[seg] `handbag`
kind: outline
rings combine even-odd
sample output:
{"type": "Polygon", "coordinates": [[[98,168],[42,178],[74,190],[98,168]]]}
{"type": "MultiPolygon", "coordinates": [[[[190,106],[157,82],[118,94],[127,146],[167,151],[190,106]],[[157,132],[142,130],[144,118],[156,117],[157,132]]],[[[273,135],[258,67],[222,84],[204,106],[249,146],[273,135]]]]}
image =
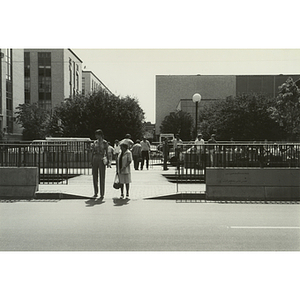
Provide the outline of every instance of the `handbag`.
{"type": "Polygon", "coordinates": [[[108,160],[106,156],[104,156],[102,160],[103,160],[103,164],[106,165],[108,164],[108,160]]]}
{"type": "Polygon", "coordinates": [[[122,186],[121,185],[119,180],[119,176],[116,172],[116,174],[114,179],[113,188],[118,189],[122,186]]]}

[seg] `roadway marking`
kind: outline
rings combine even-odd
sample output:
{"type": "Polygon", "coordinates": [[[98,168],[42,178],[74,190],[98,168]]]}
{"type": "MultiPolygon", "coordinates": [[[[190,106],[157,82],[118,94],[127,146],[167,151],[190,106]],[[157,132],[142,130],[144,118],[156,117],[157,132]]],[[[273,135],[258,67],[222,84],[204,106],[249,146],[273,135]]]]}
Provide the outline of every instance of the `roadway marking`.
{"type": "Polygon", "coordinates": [[[300,227],[284,226],[229,226],[229,228],[236,229],[298,229],[299,231],[300,227]]]}

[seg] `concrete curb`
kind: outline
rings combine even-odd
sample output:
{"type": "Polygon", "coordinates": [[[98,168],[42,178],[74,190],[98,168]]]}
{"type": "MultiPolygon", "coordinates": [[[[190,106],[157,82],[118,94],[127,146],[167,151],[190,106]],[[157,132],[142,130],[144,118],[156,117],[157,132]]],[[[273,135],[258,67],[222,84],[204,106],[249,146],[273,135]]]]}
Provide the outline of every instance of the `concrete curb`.
{"type": "Polygon", "coordinates": [[[58,192],[41,193],[43,192],[39,193],[36,193],[34,199],[42,200],[51,199],[56,199],[60,200],[73,199],[73,200],[80,199],[90,199],[90,197],[78,195],[64,193],[58,192]]]}

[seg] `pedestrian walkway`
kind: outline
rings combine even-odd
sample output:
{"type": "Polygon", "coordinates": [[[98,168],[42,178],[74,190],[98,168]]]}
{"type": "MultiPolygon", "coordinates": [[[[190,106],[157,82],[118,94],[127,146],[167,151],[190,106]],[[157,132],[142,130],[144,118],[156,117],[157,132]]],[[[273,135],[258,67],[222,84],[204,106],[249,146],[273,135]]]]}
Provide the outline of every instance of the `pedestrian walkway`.
{"type": "MultiPolygon", "coordinates": [[[[175,169],[171,168],[165,172],[161,165],[154,165],[149,168],[149,170],[131,170],[132,176],[132,183],[130,187],[130,198],[133,200],[140,200],[148,198],[159,198],[173,195],[183,193],[205,193],[205,184],[178,184],[169,182],[163,175],[175,173],[175,169]]],[[[69,179],[68,184],[39,184],[39,190],[36,194],[36,199],[47,199],[56,198],[65,199],[88,198],[93,195],[93,186],[92,175],[80,175],[73,178],[69,179]]],[[[113,189],[113,182],[115,174],[115,166],[107,169],[106,176],[105,199],[110,199],[120,196],[120,190],[113,189]]]]}

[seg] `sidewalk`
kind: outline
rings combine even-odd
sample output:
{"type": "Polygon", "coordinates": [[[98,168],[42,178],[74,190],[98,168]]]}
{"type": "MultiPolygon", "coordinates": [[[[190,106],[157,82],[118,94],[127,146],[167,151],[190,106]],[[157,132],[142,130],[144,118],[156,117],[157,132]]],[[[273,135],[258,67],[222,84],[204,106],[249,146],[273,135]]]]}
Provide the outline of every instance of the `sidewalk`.
{"type": "MultiPolygon", "coordinates": [[[[132,181],[130,188],[130,198],[133,200],[140,200],[148,198],[158,199],[167,197],[175,199],[176,198],[175,194],[186,193],[192,193],[196,194],[205,192],[205,184],[178,184],[169,182],[163,174],[175,174],[175,169],[171,167],[168,171],[163,171],[162,165],[156,165],[149,167],[149,170],[144,169],[143,171],[131,169],[132,181]]],[[[36,199],[83,199],[90,198],[93,194],[93,188],[92,175],[80,175],[73,178],[69,179],[68,184],[39,184],[39,190],[36,194],[36,199]]],[[[113,188],[113,182],[115,174],[115,166],[112,166],[112,168],[108,168],[106,172],[106,182],[105,199],[110,199],[120,196],[120,191],[113,188]]]]}

